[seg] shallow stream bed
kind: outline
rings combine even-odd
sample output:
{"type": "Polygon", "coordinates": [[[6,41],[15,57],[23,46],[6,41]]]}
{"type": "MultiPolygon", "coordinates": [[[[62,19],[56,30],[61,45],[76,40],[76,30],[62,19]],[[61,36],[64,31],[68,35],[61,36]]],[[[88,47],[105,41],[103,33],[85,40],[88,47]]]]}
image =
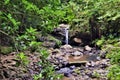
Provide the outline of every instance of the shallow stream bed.
{"type": "Polygon", "coordinates": [[[63,80],[99,80],[97,79],[102,80],[107,80],[107,79],[106,75],[107,77],[108,70],[105,68],[108,67],[110,65],[109,60],[110,59],[106,59],[105,56],[106,53],[100,50],[98,50],[95,48],[89,47],[88,45],[84,47],[73,47],[69,45],[64,45],[62,46],[58,49],[51,49],[50,52],[49,61],[55,66],[56,72],[56,73],[60,74],[64,74],[64,76],[63,80]]]}

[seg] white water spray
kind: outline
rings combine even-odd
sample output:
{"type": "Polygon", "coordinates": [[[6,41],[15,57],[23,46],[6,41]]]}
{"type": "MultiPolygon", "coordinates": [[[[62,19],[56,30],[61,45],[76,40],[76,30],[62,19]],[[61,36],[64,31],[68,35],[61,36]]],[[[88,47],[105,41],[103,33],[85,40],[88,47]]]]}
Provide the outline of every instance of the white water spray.
{"type": "Polygon", "coordinates": [[[68,28],[65,28],[65,43],[68,44],[68,32],[69,34],[68,28]]]}

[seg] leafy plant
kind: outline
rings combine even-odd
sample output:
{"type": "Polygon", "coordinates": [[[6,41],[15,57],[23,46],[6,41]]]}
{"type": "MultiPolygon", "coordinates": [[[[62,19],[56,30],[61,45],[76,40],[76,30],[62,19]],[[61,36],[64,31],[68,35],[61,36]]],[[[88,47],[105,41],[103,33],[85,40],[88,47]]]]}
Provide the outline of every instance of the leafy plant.
{"type": "Polygon", "coordinates": [[[94,77],[99,78],[100,78],[100,74],[98,72],[94,71],[93,74],[94,77]]]}
{"type": "Polygon", "coordinates": [[[109,72],[107,76],[110,80],[120,80],[120,65],[115,64],[110,67],[109,68],[109,72]]]}
{"type": "Polygon", "coordinates": [[[58,74],[56,74],[53,66],[46,58],[48,57],[48,52],[46,50],[42,50],[40,51],[41,55],[41,62],[40,60],[39,65],[43,65],[42,66],[41,72],[37,75],[34,75],[34,80],[39,80],[37,79],[44,80],[60,80],[62,77],[62,75],[58,74]]]}
{"type": "Polygon", "coordinates": [[[109,51],[109,52],[106,57],[109,58],[110,58],[111,63],[114,64],[119,64],[120,62],[120,47],[114,47],[110,50],[109,51]]]}
{"type": "Polygon", "coordinates": [[[18,43],[15,44],[20,48],[18,49],[22,50],[31,49],[31,51],[32,51],[36,50],[39,45],[40,47],[40,43],[38,42],[36,42],[36,33],[37,35],[36,29],[35,29],[31,27],[30,28],[25,30],[27,31],[22,35],[17,37],[16,39],[18,43]]]}
{"type": "Polygon", "coordinates": [[[20,60],[20,64],[24,67],[28,65],[29,61],[26,55],[24,54],[26,53],[20,52],[17,56],[18,58],[16,59],[20,60]]]}

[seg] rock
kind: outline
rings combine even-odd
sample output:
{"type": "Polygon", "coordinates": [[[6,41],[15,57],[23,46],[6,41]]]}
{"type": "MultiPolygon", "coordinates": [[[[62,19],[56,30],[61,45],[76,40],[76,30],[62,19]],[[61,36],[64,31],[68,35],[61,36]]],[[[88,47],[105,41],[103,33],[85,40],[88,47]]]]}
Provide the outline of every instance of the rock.
{"type": "Polygon", "coordinates": [[[53,56],[55,54],[60,54],[61,53],[59,49],[56,49],[52,51],[53,56]]]}
{"type": "Polygon", "coordinates": [[[56,45],[55,42],[52,42],[46,41],[42,43],[42,46],[49,48],[54,47],[56,45]]]}
{"type": "Polygon", "coordinates": [[[69,68],[65,67],[66,68],[61,68],[60,70],[56,71],[57,73],[64,74],[68,74],[73,72],[73,70],[69,68]]]}
{"type": "Polygon", "coordinates": [[[70,66],[70,69],[75,69],[76,68],[74,64],[73,66],[70,66]]]}
{"type": "Polygon", "coordinates": [[[80,59],[82,57],[80,56],[74,56],[74,58],[73,56],[74,60],[80,59]]]}
{"type": "Polygon", "coordinates": [[[63,45],[65,46],[61,46],[60,49],[66,49],[64,50],[71,49],[72,49],[72,46],[70,45],[63,45]]]}
{"type": "Polygon", "coordinates": [[[70,26],[71,25],[64,24],[60,24],[59,27],[62,28],[69,28],[70,26]]]}
{"type": "Polygon", "coordinates": [[[101,60],[100,56],[99,56],[95,58],[98,60],[101,60]]]}
{"type": "Polygon", "coordinates": [[[53,47],[51,48],[59,47],[60,46],[62,42],[58,39],[52,36],[53,35],[41,36],[39,33],[37,36],[37,41],[39,42],[43,42],[43,44],[41,44],[45,47],[53,47]]]}
{"type": "Polygon", "coordinates": [[[78,51],[74,51],[76,52],[72,53],[73,56],[79,56],[83,55],[83,53],[78,51]]]}
{"type": "Polygon", "coordinates": [[[87,67],[91,66],[90,62],[87,62],[86,64],[86,68],[87,67]]]}
{"type": "Polygon", "coordinates": [[[91,47],[87,45],[86,47],[85,45],[85,50],[90,51],[93,49],[91,47]]]}
{"type": "Polygon", "coordinates": [[[61,24],[56,28],[54,29],[53,33],[56,34],[63,36],[65,36],[65,29],[69,29],[70,25],[65,24],[61,24]]]}
{"type": "Polygon", "coordinates": [[[84,64],[85,64],[89,61],[72,61],[74,62],[69,62],[70,65],[74,65],[77,64],[75,65],[81,64],[79,65],[84,64]]]}
{"type": "Polygon", "coordinates": [[[86,67],[94,67],[95,66],[95,62],[91,61],[86,63],[86,67]]]}
{"type": "Polygon", "coordinates": [[[80,38],[74,38],[73,40],[74,42],[79,44],[83,42],[82,41],[80,38]]]}
{"type": "Polygon", "coordinates": [[[107,57],[106,56],[106,51],[101,51],[100,53],[100,57],[103,58],[107,57]]]}
{"type": "Polygon", "coordinates": [[[94,67],[95,66],[95,62],[91,61],[91,66],[94,67]]]}
{"type": "Polygon", "coordinates": [[[83,52],[85,50],[82,48],[78,48],[78,51],[83,52]]]}

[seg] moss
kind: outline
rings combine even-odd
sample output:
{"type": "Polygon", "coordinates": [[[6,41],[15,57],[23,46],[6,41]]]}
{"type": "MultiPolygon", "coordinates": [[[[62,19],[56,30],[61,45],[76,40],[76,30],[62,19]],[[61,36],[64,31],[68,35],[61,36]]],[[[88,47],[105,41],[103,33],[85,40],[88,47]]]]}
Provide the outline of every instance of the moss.
{"type": "Polygon", "coordinates": [[[4,54],[8,54],[13,51],[13,48],[12,47],[4,46],[0,46],[0,53],[4,54]]]}

